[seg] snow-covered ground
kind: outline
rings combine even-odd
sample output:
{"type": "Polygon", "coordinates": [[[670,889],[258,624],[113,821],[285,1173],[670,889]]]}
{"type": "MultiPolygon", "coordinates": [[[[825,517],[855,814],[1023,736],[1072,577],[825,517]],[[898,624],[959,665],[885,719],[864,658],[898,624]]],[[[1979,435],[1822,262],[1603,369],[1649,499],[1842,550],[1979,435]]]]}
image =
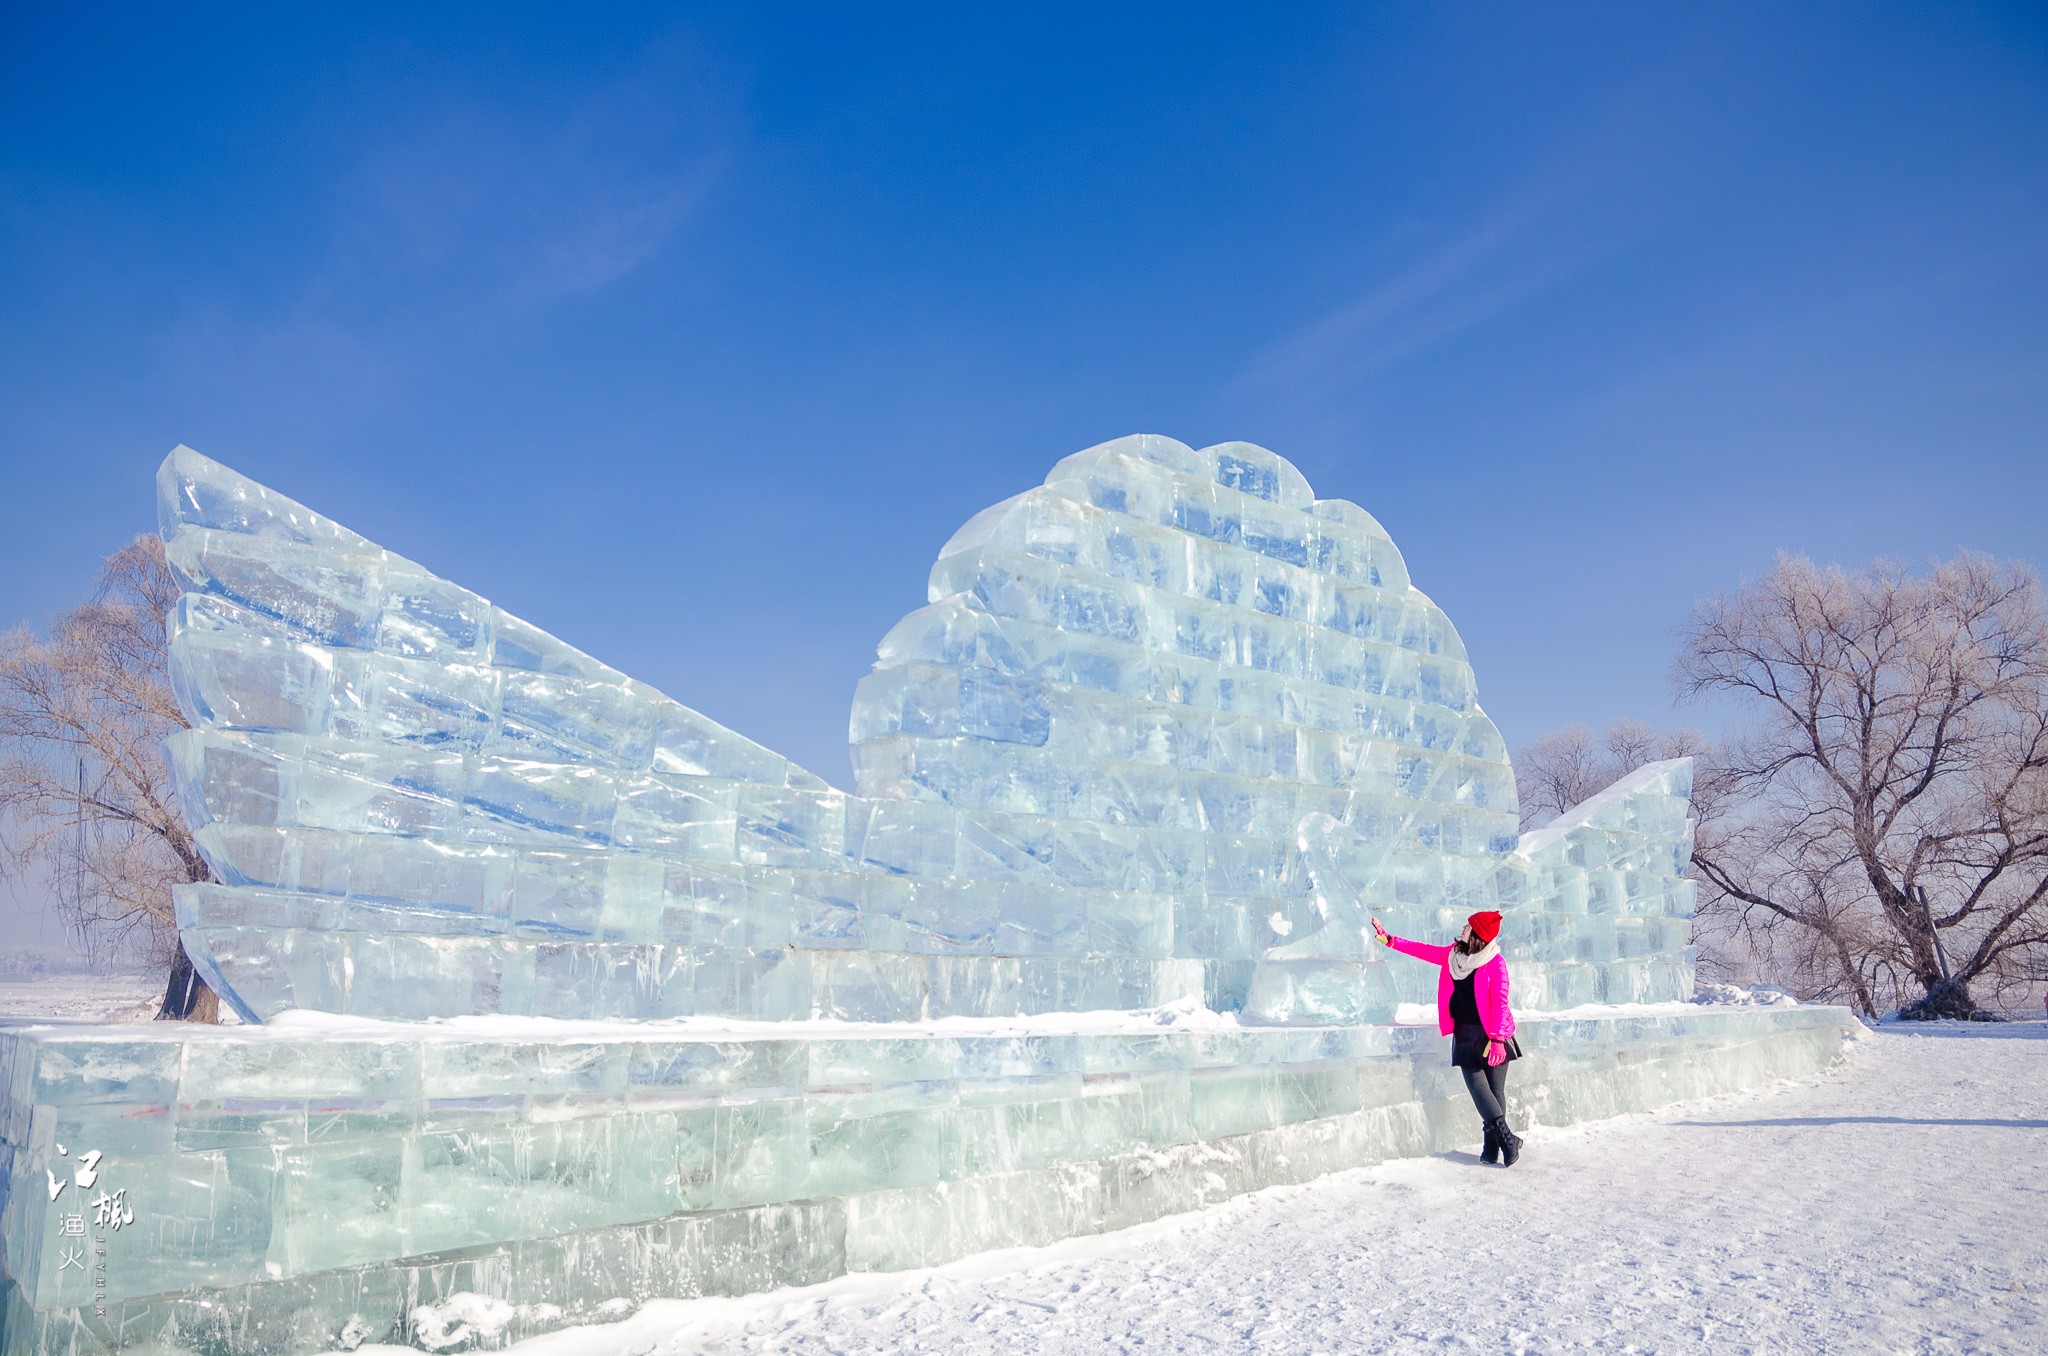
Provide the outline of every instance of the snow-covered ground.
{"type": "Polygon", "coordinates": [[[122,1023],[152,1020],[161,1006],[165,979],[160,972],[98,975],[86,972],[31,974],[25,975],[0,972],[0,1017],[44,1017],[97,1022],[122,1023]]]}
{"type": "Polygon", "coordinates": [[[1856,1045],[1846,1067],[1807,1083],[1531,1136],[1524,1161],[1511,1171],[1484,1167],[1471,1152],[1403,1162],[1256,1194],[1203,1212],[1049,1249],[985,1255],[930,1272],[856,1278],[752,1299],[652,1303],[618,1324],[569,1330],[519,1344],[520,1356],[680,1356],[684,1353],[970,1353],[1479,1351],[1484,1352],[2035,1352],[2048,1350],[2048,1024],[1893,1026],[1856,1045]]]}

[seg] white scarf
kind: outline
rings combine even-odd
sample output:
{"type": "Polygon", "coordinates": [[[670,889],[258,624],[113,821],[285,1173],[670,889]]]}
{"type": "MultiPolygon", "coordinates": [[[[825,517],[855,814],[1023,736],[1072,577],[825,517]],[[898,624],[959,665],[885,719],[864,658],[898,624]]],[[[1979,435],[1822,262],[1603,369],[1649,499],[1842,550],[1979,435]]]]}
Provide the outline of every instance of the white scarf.
{"type": "Polygon", "coordinates": [[[1454,943],[1446,959],[1446,966],[1455,982],[1461,982],[1479,968],[1498,957],[1500,953],[1497,938],[1477,952],[1469,954],[1464,953],[1454,943]]]}

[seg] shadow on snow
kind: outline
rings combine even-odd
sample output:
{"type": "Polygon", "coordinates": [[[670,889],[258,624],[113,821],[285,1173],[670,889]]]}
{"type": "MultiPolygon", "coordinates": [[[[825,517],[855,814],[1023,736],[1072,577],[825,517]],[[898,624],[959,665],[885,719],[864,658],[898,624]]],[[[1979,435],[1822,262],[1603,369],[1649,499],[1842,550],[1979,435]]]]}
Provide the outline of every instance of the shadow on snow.
{"type": "Polygon", "coordinates": [[[1671,1122],[1675,1125],[1708,1128],[1761,1127],[1791,1127],[1866,1124],[1878,1124],[2031,1129],[2048,1129],[2048,1120],[2032,1119],[1973,1119],[1915,1118],[1891,1116],[1840,1116],[1822,1117],[1712,1121],[1692,1120],[1671,1122]]]}

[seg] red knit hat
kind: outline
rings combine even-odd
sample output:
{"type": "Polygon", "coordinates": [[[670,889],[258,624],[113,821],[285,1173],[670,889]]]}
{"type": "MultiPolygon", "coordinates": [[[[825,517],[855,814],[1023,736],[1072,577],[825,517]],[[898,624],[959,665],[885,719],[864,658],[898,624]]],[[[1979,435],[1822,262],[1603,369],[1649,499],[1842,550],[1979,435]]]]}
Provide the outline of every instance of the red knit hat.
{"type": "Polygon", "coordinates": [[[1469,915],[1468,924],[1481,943],[1491,943],[1499,933],[1503,916],[1497,911],[1480,911],[1469,915]]]}

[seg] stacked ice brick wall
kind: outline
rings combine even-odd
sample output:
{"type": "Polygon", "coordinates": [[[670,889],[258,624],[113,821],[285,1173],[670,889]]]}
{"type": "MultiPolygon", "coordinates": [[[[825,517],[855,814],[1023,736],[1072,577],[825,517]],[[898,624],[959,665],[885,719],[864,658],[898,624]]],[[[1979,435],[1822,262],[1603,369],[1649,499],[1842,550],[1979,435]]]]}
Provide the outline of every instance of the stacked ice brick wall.
{"type": "MultiPolygon", "coordinates": [[[[1515,851],[1495,861],[1489,888],[1496,907],[1508,912],[1500,940],[1509,964],[1517,1010],[1559,1010],[1587,1004],[1647,1003],[1692,997],[1694,954],[1689,944],[1695,891],[1686,875],[1692,841],[1689,815],[1690,759],[1675,759],[1641,767],[1547,825],[1522,836],[1515,851]]],[[[1322,927],[1269,950],[1255,969],[1245,1013],[1262,1021],[1383,1021],[1403,1002],[1434,1006],[1436,972],[1389,957],[1369,939],[1373,916],[1405,936],[1446,938],[1457,935],[1468,901],[1404,897],[1403,876],[1387,869],[1388,850],[1326,817],[1310,817],[1298,839],[1322,927]]]]}
{"type": "Polygon", "coordinates": [[[1692,771],[1689,758],[1653,763],[1632,772],[1552,822],[1524,835],[1512,860],[1524,904],[1511,954],[1533,963],[1513,967],[1521,1001],[1529,1007],[1554,1010],[1592,1003],[1655,1002],[1692,997],[1695,953],[1690,944],[1696,889],[1687,874],[1693,839],[1689,807],[1692,771]]]}
{"type": "MultiPolygon", "coordinates": [[[[694,1036],[668,1027],[497,1023],[480,1031],[420,1023],[211,1028],[0,1026],[0,1351],[9,1356],[75,1356],[106,1350],[286,1356],[417,1337],[421,1307],[467,1292],[517,1308],[520,1322],[502,1337],[608,1317],[645,1298],[759,1291],[1119,1228],[1265,1186],[1472,1142],[1471,1107],[1432,1030],[1409,1027],[1172,1031],[1135,1016],[1121,1029],[910,1030],[892,1026],[694,1036]],[[107,1236],[104,1273],[66,1264],[78,1245],[60,1221],[81,1205],[71,1175],[98,1150],[96,1191],[123,1191],[135,1219],[107,1236]]],[[[1561,1125],[1804,1074],[1833,1062],[1852,1020],[1839,1008],[1681,1010],[1531,1022],[1515,1083],[1518,1114],[1561,1125]]]]}
{"type": "MultiPolygon", "coordinates": [[[[250,1016],[297,1006],[403,1018],[473,1011],[646,1019],[687,1014],[888,1019],[1148,1006],[1193,995],[1233,1009],[1268,976],[1254,1014],[1273,1021],[1383,1020],[1413,976],[1390,980],[1359,953],[1365,912],[1428,935],[1476,908],[1524,908],[1539,873],[1515,852],[1513,779],[1456,635],[1371,517],[1345,501],[1316,500],[1292,465],[1247,443],[1195,451],[1168,439],[1137,436],[1076,454],[1036,489],[980,514],[949,542],[932,574],[931,602],[891,631],[856,699],[852,729],[860,794],[852,796],[446,581],[185,448],[166,461],[158,485],[167,553],[189,589],[172,620],[173,679],[194,728],[172,743],[181,798],[221,884],[183,890],[179,918],[194,956],[250,1016]],[[1300,955],[1349,958],[1315,984],[1299,983],[1300,955]]],[[[1532,960],[1593,965],[1565,912],[1527,934],[1532,960]]],[[[1559,994],[1653,991],[1597,976],[1557,987],[1559,994]]],[[[1573,910],[1580,896],[1559,888],[1544,900],[1573,910]]],[[[1636,928],[1667,957],[1670,937],[1636,928]]]]}

